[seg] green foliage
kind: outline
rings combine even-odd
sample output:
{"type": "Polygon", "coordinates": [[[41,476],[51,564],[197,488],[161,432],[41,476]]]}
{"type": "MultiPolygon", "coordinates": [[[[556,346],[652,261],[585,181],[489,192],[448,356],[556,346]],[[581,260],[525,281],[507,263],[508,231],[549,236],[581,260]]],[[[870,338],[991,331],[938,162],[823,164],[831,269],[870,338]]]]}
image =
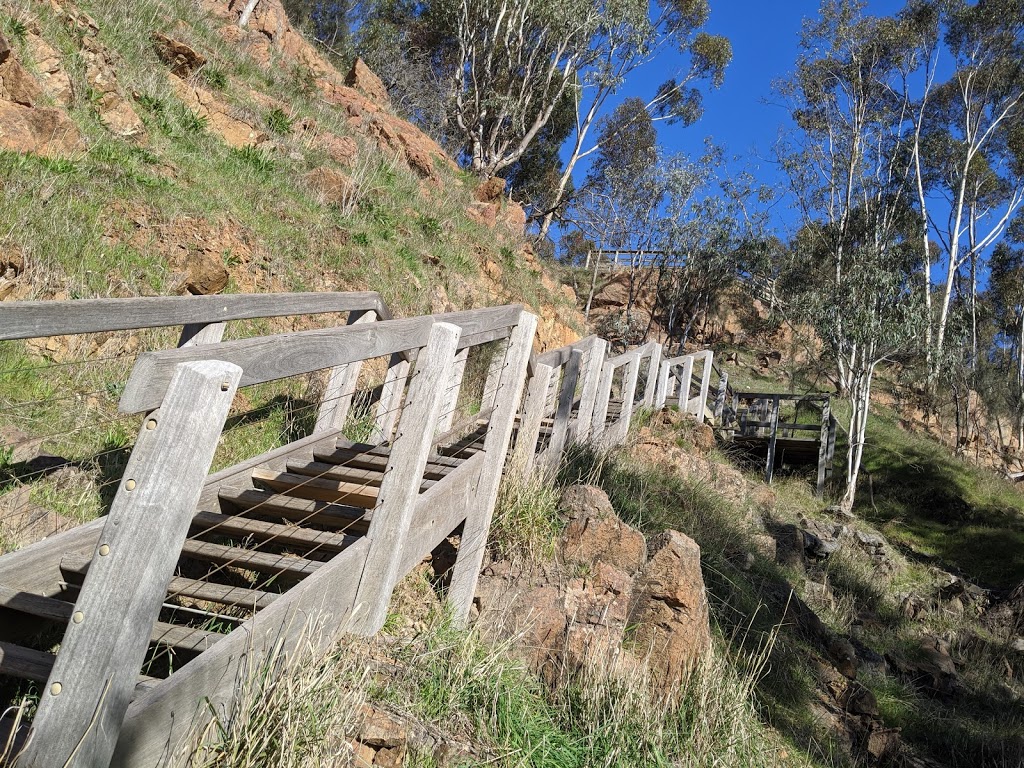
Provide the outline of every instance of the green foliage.
{"type": "Polygon", "coordinates": [[[251,145],[247,145],[240,148],[231,149],[231,156],[241,165],[249,169],[260,177],[269,178],[275,168],[275,163],[272,155],[268,152],[251,145]]]}
{"type": "Polygon", "coordinates": [[[294,122],[294,118],[290,118],[281,108],[276,107],[266,115],[265,121],[270,131],[279,135],[288,135],[291,131],[292,126],[294,122]]]}
{"type": "Polygon", "coordinates": [[[229,82],[227,74],[223,68],[207,65],[202,68],[200,73],[205,83],[215,90],[224,91],[227,87],[229,82]]]}

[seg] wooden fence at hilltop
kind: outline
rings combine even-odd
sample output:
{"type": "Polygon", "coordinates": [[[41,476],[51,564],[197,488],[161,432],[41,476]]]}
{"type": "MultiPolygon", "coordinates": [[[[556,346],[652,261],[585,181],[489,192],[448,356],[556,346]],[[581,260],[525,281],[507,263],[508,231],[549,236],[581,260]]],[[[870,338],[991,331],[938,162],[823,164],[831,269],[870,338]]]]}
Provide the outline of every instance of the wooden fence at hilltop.
{"type": "MultiPolygon", "coordinates": [[[[0,307],[0,341],[180,326],[178,346],[139,353],[123,386],[106,383],[138,430],[128,461],[112,480],[108,514],[0,557],[0,677],[34,681],[42,694],[31,722],[5,723],[23,768],[74,766],[154,766],[166,763],[205,718],[229,716],[239,679],[274,653],[292,653],[300,642],[326,647],[342,633],[373,634],[384,624],[389,599],[398,581],[457,530],[461,537],[447,595],[457,621],[467,620],[503,475],[555,471],[567,446],[575,442],[610,447],[624,440],[636,409],[674,404],[702,419],[707,415],[712,362],[711,351],[665,359],[656,342],[609,358],[605,340],[593,336],[541,355],[531,353],[537,318],[516,305],[396,320],[375,292],[154,298],[10,303],[0,307]],[[307,434],[208,474],[225,434],[245,423],[243,389],[303,376],[329,370],[307,434]],[[228,323],[344,312],[344,325],[225,340],[228,323]],[[353,423],[360,429],[359,441],[345,436],[353,423]]],[[[73,409],[81,397],[57,392],[73,409]]],[[[32,480],[13,463],[18,483],[32,480]]],[[[721,385],[714,406],[726,398],[721,385]]]]}

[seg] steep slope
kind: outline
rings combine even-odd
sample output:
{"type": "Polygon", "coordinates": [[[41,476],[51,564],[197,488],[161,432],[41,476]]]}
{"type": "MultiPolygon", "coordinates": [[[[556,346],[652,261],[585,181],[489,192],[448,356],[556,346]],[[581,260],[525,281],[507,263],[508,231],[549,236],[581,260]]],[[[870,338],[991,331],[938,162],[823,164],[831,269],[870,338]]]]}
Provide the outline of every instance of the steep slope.
{"type": "Polygon", "coordinates": [[[134,0],[121,4],[2,0],[0,18],[0,299],[298,290],[379,289],[399,315],[522,300],[542,314],[541,346],[557,345],[577,335],[582,325],[571,298],[544,271],[522,236],[523,212],[491,185],[478,190],[430,138],[390,112],[386,93],[373,73],[359,63],[346,77],[291,27],[279,1],[261,0],[245,29],[238,26],[242,2],[165,2],[134,0]]]}

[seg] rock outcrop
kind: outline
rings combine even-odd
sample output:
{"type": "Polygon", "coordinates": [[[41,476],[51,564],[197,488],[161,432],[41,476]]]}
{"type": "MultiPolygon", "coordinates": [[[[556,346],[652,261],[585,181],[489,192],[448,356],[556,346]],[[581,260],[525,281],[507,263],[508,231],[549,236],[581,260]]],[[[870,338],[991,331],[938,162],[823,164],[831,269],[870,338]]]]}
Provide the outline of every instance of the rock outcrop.
{"type": "Polygon", "coordinates": [[[626,673],[644,666],[659,693],[669,694],[710,647],[709,615],[701,572],[699,546],[681,532],[669,531],[647,542],[641,533],[619,520],[602,490],[593,487],[577,486],[564,491],[561,508],[569,519],[555,561],[527,573],[509,561],[492,562],[481,576],[477,597],[482,632],[495,636],[517,635],[527,663],[555,687],[578,669],[591,664],[626,673]]]}

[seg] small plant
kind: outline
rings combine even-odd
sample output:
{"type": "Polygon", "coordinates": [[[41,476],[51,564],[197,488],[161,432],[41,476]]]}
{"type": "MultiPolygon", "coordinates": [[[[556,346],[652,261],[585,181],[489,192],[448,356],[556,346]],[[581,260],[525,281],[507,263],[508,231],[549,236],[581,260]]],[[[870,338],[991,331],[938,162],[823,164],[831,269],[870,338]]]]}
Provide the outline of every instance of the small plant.
{"type": "Polygon", "coordinates": [[[286,135],[290,134],[294,119],[289,117],[281,108],[275,108],[268,113],[266,117],[266,123],[270,131],[279,135],[286,135]]]}
{"type": "Polygon", "coordinates": [[[362,246],[368,246],[370,243],[370,239],[367,233],[360,232],[353,234],[352,239],[353,243],[362,246]]]}
{"type": "Polygon", "coordinates": [[[240,163],[248,167],[258,175],[265,177],[270,176],[274,169],[274,162],[272,157],[269,153],[251,145],[247,145],[240,148],[232,149],[230,154],[240,163]]]}
{"type": "Polygon", "coordinates": [[[443,228],[439,220],[433,217],[426,216],[419,219],[419,226],[422,233],[427,237],[433,240],[439,239],[443,232],[443,228]]]}
{"type": "Polygon", "coordinates": [[[6,22],[5,26],[10,35],[20,42],[24,41],[28,33],[28,28],[26,24],[19,19],[9,17],[6,22]]]}
{"type": "Polygon", "coordinates": [[[206,130],[208,122],[206,117],[199,116],[186,107],[182,106],[178,115],[178,124],[183,133],[187,135],[197,135],[201,134],[206,130]]]}
{"type": "Polygon", "coordinates": [[[200,74],[207,85],[216,90],[225,90],[228,85],[228,77],[225,71],[218,67],[207,65],[201,70],[200,74]]]}

